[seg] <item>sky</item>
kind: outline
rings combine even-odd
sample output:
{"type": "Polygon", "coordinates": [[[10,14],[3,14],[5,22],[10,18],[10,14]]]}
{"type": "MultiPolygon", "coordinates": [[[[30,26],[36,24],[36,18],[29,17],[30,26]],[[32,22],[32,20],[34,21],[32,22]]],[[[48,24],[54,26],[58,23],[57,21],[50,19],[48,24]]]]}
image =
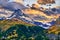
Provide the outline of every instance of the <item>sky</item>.
{"type": "MultiPolygon", "coordinates": [[[[24,0],[23,4],[26,6],[28,3],[31,7],[31,5],[37,2],[37,0],[24,0]]],[[[60,0],[55,0],[56,3],[51,5],[52,6],[48,6],[49,7],[60,6],[60,0]]],[[[46,5],[42,5],[42,7],[45,6],[43,7],[47,7],[46,5]]],[[[13,2],[13,0],[10,0],[10,2],[13,2]]],[[[18,1],[20,0],[16,0],[18,1]]]]}
{"type": "MultiPolygon", "coordinates": [[[[25,0],[25,1],[24,5],[29,4],[31,7],[32,4],[37,2],[37,0],[25,0]]],[[[60,6],[60,0],[55,0],[56,3],[51,5],[52,6],[48,6],[49,7],[60,6]]],[[[42,5],[42,7],[45,6],[43,7],[47,7],[46,5],[42,5]]]]}

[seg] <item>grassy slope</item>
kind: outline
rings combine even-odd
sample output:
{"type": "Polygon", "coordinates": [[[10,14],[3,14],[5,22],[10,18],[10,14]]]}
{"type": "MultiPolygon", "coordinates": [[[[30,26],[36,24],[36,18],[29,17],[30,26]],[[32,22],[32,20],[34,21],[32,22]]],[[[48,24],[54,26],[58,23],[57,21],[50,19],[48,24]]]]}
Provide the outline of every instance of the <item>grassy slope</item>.
{"type": "Polygon", "coordinates": [[[33,24],[29,24],[25,22],[24,22],[21,20],[16,19],[18,20],[14,19],[11,19],[13,20],[0,20],[0,28],[3,28],[1,29],[6,30],[12,26],[13,26],[17,24],[21,24],[29,26],[33,26],[33,24]]]}
{"type": "MultiPolygon", "coordinates": [[[[0,35],[6,36],[8,37],[6,39],[8,40],[17,36],[17,39],[14,40],[22,39],[23,40],[24,39],[25,40],[29,39],[27,40],[32,39],[30,40],[37,39],[35,40],[44,39],[42,38],[46,39],[45,31],[43,30],[46,30],[38,26],[35,26],[31,24],[26,23],[20,20],[13,19],[11,20],[4,20],[0,21],[0,28],[2,28],[4,30],[3,33],[1,31],[2,35],[1,33],[0,35]],[[15,29],[16,31],[15,35],[12,34],[15,29]],[[11,34],[11,35],[8,34],[12,33],[11,34]],[[29,30],[30,30],[30,31],[29,32],[29,30]],[[8,35],[6,35],[6,34],[7,34],[8,35]]],[[[1,37],[2,37],[3,36],[1,36],[1,37]]]]}
{"type": "Polygon", "coordinates": [[[59,17],[56,21],[56,24],[51,27],[48,29],[48,33],[60,34],[60,19],[59,17]]]}

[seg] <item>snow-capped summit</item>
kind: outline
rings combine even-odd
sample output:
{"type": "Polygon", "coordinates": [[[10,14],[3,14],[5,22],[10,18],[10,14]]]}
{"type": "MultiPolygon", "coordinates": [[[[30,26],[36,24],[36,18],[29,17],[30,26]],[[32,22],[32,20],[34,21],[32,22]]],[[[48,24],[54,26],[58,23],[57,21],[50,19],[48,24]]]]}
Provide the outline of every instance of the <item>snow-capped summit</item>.
{"type": "Polygon", "coordinates": [[[58,16],[59,15],[55,15],[53,14],[58,14],[59,11],[60,13],[60,9],[55,8],[47,9],[49,10],[44,10],[44,11],[39,9],[35,9],[29,8],[29,9],[22,4],[21,4],[17,2],[10,2],[12,1],[8,2],[1,0],[0,3],[0,7],[1,5],[0,10],[0,20],[9,19],[18,18],[16,19],[23,20],[25,22],[37,25],[38,26],[40,26],[46,29],[47,29],[51,26],[54,25],[56,20],[60,15],[58,16]],[[4,3],[3,4],[3,2],[4,2],[4,3]],[[25,9],[25,10],[24,11],[24,9],[25,9]]]}

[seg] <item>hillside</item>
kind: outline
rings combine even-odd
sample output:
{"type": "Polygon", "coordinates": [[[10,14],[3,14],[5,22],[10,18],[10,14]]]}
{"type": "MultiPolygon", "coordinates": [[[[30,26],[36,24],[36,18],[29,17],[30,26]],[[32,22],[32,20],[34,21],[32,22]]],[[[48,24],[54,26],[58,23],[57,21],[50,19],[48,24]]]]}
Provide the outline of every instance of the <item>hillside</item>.
{"type": "Polygon", "coordinates": [[[35,25],[24,22],[18,19],[14,18],[15,19],[7,20],[0,20],[0,40],[40,40],[38,39],[45,40],[43,39],[48,40],[47,36],[46,35],[46,30],[43,28],[39,26],[35,26],[35,25]]]}
{"type": "Polygon", "coordinates": [[[25,22],[21,20],[19,20],[15,18],[14,19],[8,20],[0,20],[0,28],[4,29],[2,30],[7,30],[7,29],[11,27],[9,26],[13,26],[17,24],[21,24],[29,26],[33,26],[33,24],[30,24],[25,22]]]}
{"type": "Polygon", "coordinates": [[[48,29],[48,33],[53,33],[58,35],[59,33],[60,35],[60,17],[56,20],[56,24],[52,26],[48,29]]]}
{"type": "Polygon", "coordinates": [[[1,40],[5,39],[3,40],[48,40],[48,38],[46,36],[46,30],[44,28],[37,26],[28,26],[21,24],[17,24],[14,26],[10,26],[10,28],[9,28],[5,31],[1,32],[3,31],[0,31],[0,35],[1,35],[0,38],[1,40]],[[3,34],[1,34],[1,33],[2,33],[3,34]]]}

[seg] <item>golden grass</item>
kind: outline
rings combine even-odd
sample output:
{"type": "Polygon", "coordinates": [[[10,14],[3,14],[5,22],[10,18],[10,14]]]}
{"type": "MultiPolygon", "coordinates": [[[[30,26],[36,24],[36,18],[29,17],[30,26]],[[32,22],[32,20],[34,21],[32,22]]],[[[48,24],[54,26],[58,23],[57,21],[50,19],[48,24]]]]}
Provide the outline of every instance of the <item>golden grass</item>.
{"type": "Polygon", "coordinates": [[[1,29],[6,30],[12,26],[16,25],[17,24],[22,24],[28,26],[33,26],[33,24],[31,24],[21,21],[23,20],[17,20],[19,19],[15,20],[17,19],[13,19],[11,20],[4,20],[0,21],[0,28],[3,28],[1,29]]]}

